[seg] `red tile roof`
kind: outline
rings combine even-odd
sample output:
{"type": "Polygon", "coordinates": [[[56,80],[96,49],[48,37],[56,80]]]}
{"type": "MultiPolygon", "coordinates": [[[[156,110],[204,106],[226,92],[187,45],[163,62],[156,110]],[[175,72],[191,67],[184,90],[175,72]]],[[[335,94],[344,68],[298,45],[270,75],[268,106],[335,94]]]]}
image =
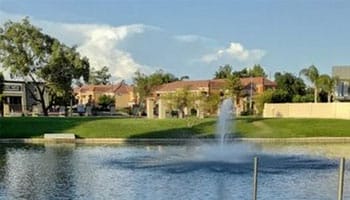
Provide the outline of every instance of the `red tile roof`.
{"type": "Polygon", "coordinates": [[[175,91],[176,89],[188,87],[190,91],[191,90],[197,90],[200,88],[208,88],[209,86],[209,80],[200,80],[194,81],[184,80],[182,81],[177,81],[169,83],[164,84],[157,88],[156,92],[164,92],[175,91]]]}
{"type": "Polygon", "coordinates": [[[115,93],[126,94],[133,90],[134,89],[130,86],[129,86],[122,81],[122,82],[119,83],[115,85],[83,85],[82,87],[78,88],[74,88],[74,92],[77,93],[91,92],[108,93],[115,93]]]}
{"type": "Polygon", "coordinates": [[[241,82],[243,86],[249,85],[251,82],[257,85],[260,84],[266,86],[277,86],[276,83],[264,77],[249,77],[245,78],[241,78],[241,82]]]}
{"type": "MultiPolygon", "coordinates": [[[[222,89],[225,85],[225,79],[215,79],[213,80],[203,80],[191,81],[185,80],[181,81],[177,81],[161,85],[154,90],[157,92],[165,92],[174,91],[177,89],[182,88],[189,87],[190,90],[198,90],[201,88],[208,88],[218,90],[218,89],[222,89]]],[[[250,78],[242,78],[240,79],[243,86],[244,87],[245,87],[251,83],[251,82],[257,85],[259,84],[263,84],[265,86],[276,86],[276,83],[267,79],[264,77],[254,77],[250,78]]]]}

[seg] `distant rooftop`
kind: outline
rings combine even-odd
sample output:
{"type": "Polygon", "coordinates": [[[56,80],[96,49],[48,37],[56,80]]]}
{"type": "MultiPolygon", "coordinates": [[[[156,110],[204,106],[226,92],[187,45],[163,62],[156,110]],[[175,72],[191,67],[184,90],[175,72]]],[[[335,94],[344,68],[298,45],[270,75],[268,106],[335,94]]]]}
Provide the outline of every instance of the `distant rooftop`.
{"type": "Polygon", "coordinates": [[[340,79],[350,79],[350,65],[340,65],[336,66],[333,66],[332,69],[332,76],[336,76],[340,79]]]}
{"type": "Polygon", "coordinates": [[[110,93],[116,93],[127,94],[134,89],[130,86],[126,84],[123,81],[119,83],[114,85],[83,85],[82,87],[74,88],[74,92],[77,93],[92,92],[96,92],[105,93],[103,92],[110,93]]]}
{"type": "MultiPolygon", "coordinates": [[[[225,80],[223,79],[215,79],[211,80],[191,80],[177,81],[169,83],[164,84],[160,86],[155,89],[156,92],[165,92],[174,91],[179,88],[189,87],[189,90],[199,90],[202,88],[218,89],[222,89],[223,88],[225,84],[225,80]]],[[[247,77],[249,78],[241,78],[240,80],[243,87],[246,87],[250,85],[250,83],[273,87],[276,86],[276,83],[264,77],[251,77],[253,78],[247,77]]]]}

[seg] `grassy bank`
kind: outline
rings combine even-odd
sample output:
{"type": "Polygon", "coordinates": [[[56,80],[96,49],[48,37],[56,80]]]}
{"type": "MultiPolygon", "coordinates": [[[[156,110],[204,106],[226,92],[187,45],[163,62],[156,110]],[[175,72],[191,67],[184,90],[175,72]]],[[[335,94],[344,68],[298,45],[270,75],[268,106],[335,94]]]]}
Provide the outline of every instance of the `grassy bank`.
{"type": "MultiPolygon", "coordinates": [[[[31,118],[0,118],[0,138],[22,138],[41,137],[45,133],[75,133],[78,137],[85,138],[189,138],[196,137],[200,138],[207,137],[213,137],[215,132],[216,118],[200,119],[170,119],[160,120],[122,118],[31,118]]],[[[250,118],[239,118],[235,120],[235,131],[237,136],[242,137],[279,138],[294,137],[318,137],[327,136],[331,137],[350,136],[350,120],[328,119],[272,119],[250,118]]]]}

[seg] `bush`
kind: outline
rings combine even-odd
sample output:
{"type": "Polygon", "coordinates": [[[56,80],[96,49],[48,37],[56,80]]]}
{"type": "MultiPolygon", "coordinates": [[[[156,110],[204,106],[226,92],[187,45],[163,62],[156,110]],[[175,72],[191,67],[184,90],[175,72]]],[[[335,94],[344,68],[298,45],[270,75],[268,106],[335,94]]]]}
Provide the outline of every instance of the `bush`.
{"type": "Polygon", "coordinates": [[[105,110],[109,110],[108,107],[115,104],[115,98],[111,96],[107,95],[103,95],[98,98],[98,103],[102,108],[100,109],[105,110]]]}
{"type": "Polygon", "coordinates": [[[292,102],[296,103],[301,102],[299,103],[306,102],[313,102],[314,100],[313,94],[308,94],[303,96],[299,95],[295,95],[292,100],[292,102]]]}

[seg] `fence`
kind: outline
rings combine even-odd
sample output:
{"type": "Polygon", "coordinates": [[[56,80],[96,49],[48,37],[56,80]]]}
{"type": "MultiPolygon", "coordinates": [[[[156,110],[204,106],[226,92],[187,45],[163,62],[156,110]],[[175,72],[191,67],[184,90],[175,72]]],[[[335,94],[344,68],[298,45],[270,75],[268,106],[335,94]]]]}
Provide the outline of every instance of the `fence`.
{"type": "Polygon", "coordinates": [[[350,119],[350,103],[343,103],[337,102],[335,103],[287,103],[265,104],[264,106],[263,117],[272,118],[280,117],[301,118],[331,118],[346,119],[350,119]]]}

